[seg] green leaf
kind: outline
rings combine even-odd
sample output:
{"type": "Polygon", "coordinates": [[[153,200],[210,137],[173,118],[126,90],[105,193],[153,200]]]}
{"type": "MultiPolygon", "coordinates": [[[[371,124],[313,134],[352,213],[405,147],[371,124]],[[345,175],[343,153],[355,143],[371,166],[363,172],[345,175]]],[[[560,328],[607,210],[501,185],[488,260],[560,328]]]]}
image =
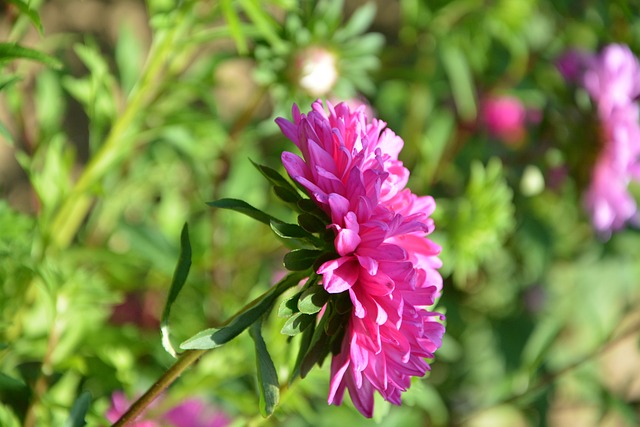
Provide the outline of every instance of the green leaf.
{"type": "Polygon", "coordinates": [[[317,233],[325,231],[327,228],[327,224],[322,221],[321,219],[314,215],[307,213],[303,213],[298,216],[297,220],[299,225],[305,230],[311,233],[317,233]]]}
{"type": "Polygon", "coordinates": [[[44,30],[39,16],[38,12],[30,7],[29,3],[22,0],[8,0],[8,2],[12,4],[19,10],[21,14],[27,16],[37,30],[42,35],[44,30]]]}
{"type": "Polygon", "coordinates": [[[208,202],[206,204],[212,207],[233,210],[242,213],[267,225],[271,225],[272,222],[283,222],[266,213],[261,211],[242,200],[230,198],[224,198],[216,201],[208,202]]]}
{"type": "Polygon", "coordinates": [[[181,240],[180,253],[173,277],[167,300],[162,315],[161,324],[162,344],[166,351],[175,358],[177,354],[171,343],[169,335],[170,334],[169,321],[171,307],[177,298],[185,283],[189,273],[192,261],[192,253],[188,231],[188,224],[185,223],[181,232],[181,240]]]}
{"type": "Polygon", "coordinates": [[[295,249],[288,253],[284,257],[284,264],[285,268],[291,271],[301,271],[306,270],[312,267],[317,258],[322,254],[322,251],[311,249],[295,249]]]}
{"type": "Polygon", "coordinates": [[[239,54],[244,55],[248,53],[247,42],[237,14],[233,7],[231,0],[222,0],[220,4],[221,10],[227,23],[231,35],[236,45],[239,54]]]}
{"type": "Polygon", "coordinates": [[[272,414],[279,401],[279,383],[276,370],[261,333],[261,321],[256,321],[249,330],[250,335],[254,341],[256,354],[256,363],[260,402],[260,411],[263,417],[267,417],[272,414]]]}
{"type": "Polygon", "coordinates": [[[310,238],[314,237],[298,225],[271,221],[270,225],[275,234],[282,238],[287,239],[292,239],[310,238]]]}
{"type": "Polygon", "coordinates": [[[14,145],[14,141],[13,137],[6,127],[1,123],[0,124],[0,136],[4,137],[6,142],[10,145],[12,146],[14,145]]]}
{"type": "Polygon", "coordinates": [[[19,45],[15,43],[0,43],[0,62],[7,60],[20,59],[28,59],[37,61],[55,69],[62,69],[62,64],[58,59],[39,51],[19,45]]]}
{"type": "Polygon", "coordinates": [[[71,410],[69,417],[65,423],[65,427],[81,427],[86,424],[85,417],[90,407],[92,397],[90,392],[86,391],[85,390],[75,402],[71,410]]]}
{"type": "Polygon", "coordinates": [[[183,349],[210,349],[220,347],[237,336],[257,320],[261,316],[271,309],[275,301],[284,291],[298,283],[305,275],[301,273],[293,273],[286,277],[277,285],[273,287],[247,305],[223,326],[219,328],[211,328],[202,331],[185,341],[179,346],[183,349]]]}
{"type": "Polygon", "coordinates": [[[321,363],[329,352],[330,350],[329,346],[330,340],[325,331],[325,327],[331,310],[329,309],[322,317],[316,327],[309,347],[300,364],[300,377],[304,378],[316,363],[321,363]]]}
{"type": "Polygon", "coordinates": [[[443,42],[440,51],[442,62],[451,84],[452,95],[459,113],[463,120],[470,121],[474,120],[476,116],[476,103],[474,93],[474,86],[471,72],[467,61],[461,49],[455,44],[451,42],[443,42]]]}
{"type": "Polygon", "coordinates": [[[307,315],[303,313],[296,313],[288,319],[282,329],[280,333],[291,336],[295,336],[303,331],[315,321],[315,316],[307,315]]]}
{"type": "Polygon", "coordinates": [[[295,204],[302,198],[297,191],[289,189],[290,188],[279,186],[274,186],[273,189],[274,192],[277,197],[287,203],[295,204]]]}
{"type": "Polygon", "coordinates": [[[335,33],[334,38],[339,41],[344,41],[360,34],[364,33],[371,24],[372,23],[376,13],[376,4],[371,2],[359,7],[352,15],[347,23],[335,33]]]}
{"type": "Polygon", "coordinates": [[[297,306],[301,313],[308,314],[314,314],[319,312],[328,300],[330,294],[320,285],[314,285],[305,290],[300,296],[297,306]]]}
{"type": "Polygon", "coordinates": [[[122,25],[118,34],[117,43],[115,49],[115,58],[118,69],[120,80],[123,90],[126,94],[130,93],[141,73],[142,64],[141,59],[143,56],[143,49],[133,30],[130,25],[122,25]]]}
{"type": "Polygon", "coordinates": [[[298,353],[289,380],[290,385],[296,377],[297,378],[300,374],[300,367],[304,358],[305,357],[312,342],[315,333],[316,327],[315,321],[308,327],[303,331],[300,341],[298,349],[298,353]]]}
{"type": "Polygon", "coordinates": [[[302,293],[299,292],[291,297],[282,301],[279,307],[278,313],[278,317],[285,318],[289,317],[298,312],[298,301],[302,293]]]}
{"type": "Polygon", "coordinates": [[[11,86],[17,82],[21,80],[19,76],[8,76],[6,77],[1,77],[0,84],[0,91],[6,88],[11,86]]]}
{"type": "Polygon", "coordinates": [[[259,164],[250,159],[251,162],[261,174],[275,186],[279,186],[291,189],[291,190],[295,191],[295,189],[287,179],[282,176],[279,172],[272,168],[268,166],[259,164]]]}
{"type": "Polygon", "coordinates": [[[238,4],[242,7],[248,18],[252,21],[256,28],[274,49],[275,51],[282,52],[286,49],[286,45],[281,39],[278,34],[280,29],[278,24],[267,12],[261,3],[256,0],[238,0],[238,4]]]}

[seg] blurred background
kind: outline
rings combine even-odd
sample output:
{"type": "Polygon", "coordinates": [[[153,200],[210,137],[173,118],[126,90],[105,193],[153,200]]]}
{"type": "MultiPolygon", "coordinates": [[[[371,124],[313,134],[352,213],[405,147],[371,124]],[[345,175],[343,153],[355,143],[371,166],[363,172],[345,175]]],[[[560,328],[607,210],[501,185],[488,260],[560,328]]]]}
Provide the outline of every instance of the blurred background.
{"type": "MultiPolygon", "coordinates": [[[[556,64],[567,51],[594,55],[611,43],[627,45],[636,55],[640,53],[640,6],[635,0],[452,0],[342,1],[4,0],[0,6],[0,426],[74,426],[85,412],[88,426],[108,425],[106,416],[141,394],[173,363],[160,342],[159,322],[179,252],[180,229],[189,222],[194,261],[187,284],[171,310],[172,340],[179,343],[204,328],[219,324],[282,277],[285,246],[267,227],[238,214],[210,209],[204,203],[222,197],[240,198],[286,221],[293,218],[249,160],[281,170],[280,153],[295,148],[280,132],[273,119],[290,116],[293,102],[305,113],[315,98],[364,106],[406,141],[400,158],[411,171],[411,191],[437,199],[434,240],[442,246],[444,293],[437,307],[447,315],[447,333],[427,378],[415,379],[400,408],[377,399],[374,419],[364,419],[346,398],[342,407],[327,406],[329,363],[287,386],[297,344],[279,333],[284,321],[273,313],[263,330],[282,384],[280,406],[268,420],[259,416],[253,344],[247,333],[203,357],[144,415],[159,426],[183,426],[170,415],[191,403],[204,420],[196,426],[256,425],[313,426],[639,426],[640,422],[640,232],[632,224],[608,233],[595,231],[583,198],[604,142],[594,100],[586,90],[564,78],[556,64]]],[[[627,186],[632,198],[640,200],[638,181],[627,186]]]]}

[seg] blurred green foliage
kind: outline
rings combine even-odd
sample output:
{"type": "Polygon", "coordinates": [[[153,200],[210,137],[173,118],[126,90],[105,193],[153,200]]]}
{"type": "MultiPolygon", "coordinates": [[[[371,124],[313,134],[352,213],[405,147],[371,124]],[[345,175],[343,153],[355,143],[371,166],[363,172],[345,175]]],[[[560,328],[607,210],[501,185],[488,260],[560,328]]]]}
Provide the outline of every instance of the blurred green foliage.
{"type": "MultiPolygon", "coordinates": [[[[217,326],[282,276],[285,246],[271,229],[244,216],[208,208],[206,203],[223,197],[240,198],[288,223],[295,218],[248,159],[279,169],[281,151],[294,149],[273,124],[274,116],[287,116],[294,101],[305,111],[314,97],[364,102],[406,142],[401,158],[412,171],[412,192],[433,195],[437,202],[435,239],[442,247],[444,290],[439,306],[447,314],[447,334],[428,378],[415,380],[400,408],[377,400],[374,420],[366,420],[346,402],[343,407],[327,407],[328,365],[287,386],[301,335],[288,338],[280,333],[286,321],[272,314],[252,336],[245,333],[219,351],[211,351],[167,392],[167,405],[198,395],[228,413],[237,425],[333,426],[478,425],[515,426],[562,425],[562,414],[573,407],[591,415],[582,425],[637,425],[640,421],[637,366],[623,381],[611,382],[605,373],[624,366],[625,361],[606,362],[602,356],[638,328],[640,269],[640,233],[631,227],[604,241],[592,231],[580,202],[594,152],[592,107],[585,94],[567,89],[553,61],[568,48],[593,51],[610,42],[624,43],[640,54],[640,6],[632,0],[437,0],[400,0],[396,2],[257,0],[117,2],[144,16],[144,25],[125,19],[112,36],[67,26],[51,34],[46,26],[62,2],[10,0],[0,8],[0,160],[0,250],[0,426],[102,425],[113,391],[124,390],[131,398],[143,392],[173,361],[162,346],[158,325],[180,249],[180,229],[188,220],[192,247],[192,271],[179,297],[171,297],[171,340],[180,343],[205,327],[217,326]],[[481,125],[484,99],[507,94],[519,99],[533,118],[516,141],[502,141],[481,125]],[[309,93],[299,59],[309,51],[329,53],[321,77],[333,66],[336,76],[323,93],[309,93]],[[253,352],[265,353],[267,346],[274,366],[257,361],[263,376],[280,378],[280,402],[269,419],[260,416],[272,412],[274,388],[258,391],[253,352]]],[[[631,187],[638,200],[640,186],[631,187]]]]}

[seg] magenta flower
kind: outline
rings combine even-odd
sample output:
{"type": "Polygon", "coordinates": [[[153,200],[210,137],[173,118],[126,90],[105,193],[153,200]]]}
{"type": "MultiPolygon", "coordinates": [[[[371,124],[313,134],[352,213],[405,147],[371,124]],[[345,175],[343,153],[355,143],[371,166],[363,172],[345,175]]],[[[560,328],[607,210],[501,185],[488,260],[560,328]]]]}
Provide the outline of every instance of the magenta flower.
{"type": "MultiPolygon", "coordinates": [[[[226,427],[232,422],[226,414],[219,410],[206,405],[205,402],[198,399],[188,399],[173,407],[165,411],[160,410],[162,403],[159,398],[149,409],[130,425],[135,427],[226,427]]],[[[127,410],[131,403],[127,399],[123,392],[115,392],[112,396],[112,404],[106,413],[106,417],[109,422],[116,422],[127,410]]]]}
{"type": "Polygon", "coordinates": [[[480,114],[480,121],[487,130],[489,134],[507,143],[514,143],[519,141],[524,137],[527,112],[522,102],[517,98],[510,96],[494,96],[496,95],[485,98],[481,105],[480,114]]]}
{"type": "Polygon", "coordinates": [[[282,161],[291,178],[303,186],[311,197],[330,219],[329,227],[335,231],[335,258],[322,264],[316,272],[322,276],[322,285],[329,294],[348,293],[352,306],[339,353],[333,355],[331,366],[331,381],[328,402],[340,405],[346,388],[356,408],[368,418],[373,414],[373,397],[376,390],[387,400],[397,405],[401,404],[401,393],[407,390],[412,376],[423,376],[430,367],[424,358],[432,358],[441,341],[444,330],[442,315],[429,310],[442,290],[442,279],[437,270],[441,264],[438,258],[440,247],[425,237],[434,227],[430,216],[436,206],[432,197],[418,197],[406,188],[409,172],[397,158],[404,142],[378,119],[367,120],[364,106],[352,111],[344,102],[335,106],[327,102],[328,114],[320,101],[316,101],[307,115],[301,114],[297,106],[293,107],[293,122],[280,118],[276,120],[282,131],[301,151],[302,157],[289,152],[283,152],[282,161]]]}
{"type": "Polygon", "coordinates": [[[591,182],[584,195],[585,206],[591,217],[595,230],[606,235],[622,228],[628,223],[638,223],[638,210],[636,201],[627,189],[630,181],[640,181],[640,136],[639,111],[637,100],[640,95],[640,63],[627,46],[613,44],[604,48],[600,54],[591,56],[584,54],[569,53],[559,61],[560,71],[569,79],[576,81],[587,90],[595,105],[602,130],[600,137],[602,147],[598,155],[591,177],[591,182]]]}

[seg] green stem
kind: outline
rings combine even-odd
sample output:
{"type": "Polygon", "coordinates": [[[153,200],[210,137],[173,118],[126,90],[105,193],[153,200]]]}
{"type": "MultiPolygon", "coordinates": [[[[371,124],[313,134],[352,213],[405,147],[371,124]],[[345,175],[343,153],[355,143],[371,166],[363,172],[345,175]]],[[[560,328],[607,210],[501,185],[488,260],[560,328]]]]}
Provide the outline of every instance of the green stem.
{"type": "Polygon", "coordinates": [[[138,126],[138,118],[148,104],[148,100],[153,98],[154,89],[158,86],[163,72],[171,58],[175,57],[171,52],[175,47],[176,41],[185,25],[185,9],[176,16],[176,25],[171,26],[165,34],[160,35],[150,52],[145,69],[137,85],[134,89],[122,114],[116,120],[103,145],[89,163],[82,173],[75,186],[51,222],[50,232],[53,244],[59,248],[64,249],[69,245],[86,216],[93,201],[90,191],[104,176],[111,169],[134,148],[135,144],[130,141],[138,126]]]}
{"type": "Polygon", "coordinates": [[[111,427],[117,427],[124,426],[128,423],[136,419],[144,409],[148,406],[168,387],[190,366],[198,360],[207,350],[186,350],[180,357],[149,389],[146,393],[135,402],[111,427]]]}

